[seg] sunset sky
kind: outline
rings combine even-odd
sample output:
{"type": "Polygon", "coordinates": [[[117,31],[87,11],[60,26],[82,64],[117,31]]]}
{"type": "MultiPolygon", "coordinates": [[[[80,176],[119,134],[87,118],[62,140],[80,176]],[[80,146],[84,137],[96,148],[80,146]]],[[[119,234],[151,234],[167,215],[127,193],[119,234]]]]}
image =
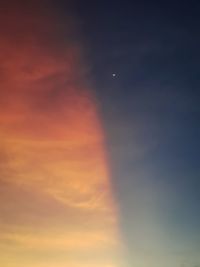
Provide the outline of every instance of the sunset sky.
{"type": "Polygon", "coordinates": [[[6,267],[41,267],[45,266],[60,267],[66,266],[77,267],[88,266],[106,267],[119,266],[116,262],[119,254],[119,238],[117,228],[117,214],[112,195],[104,136],[95,97],[86,78],[88,70],[87,64],[82,53],[83,47],[76,37],[76,23],[75,18],[68,18],[63,25],[57,14],[51,8],[47,10],[44,5],[34,2],[18,6],[12,5],[7,5],[1,11],[1,23],[4,27],[1,37],[1,110],[0,123],[1,149],[0,181],[1,185],[0,202],[1,215],[0,228],[0,265],[6,267]]]}
{"type": "Polygon", "coordinates": [[[200,265],[200,218],[199,205],[200,201],[199,134],[200,102],[199,85],[199,49],[200,41],[198,30],[200,25],[199,14],[200,8],[198,4],[179,5],[179,1],[165,4],[151,3],[147,1],[124,2],[106,1],[74,1],[20,0],[1,2],[0,7],[0,207],[0,266],[5,267],[181,267],[194,267],[200,265]]]}

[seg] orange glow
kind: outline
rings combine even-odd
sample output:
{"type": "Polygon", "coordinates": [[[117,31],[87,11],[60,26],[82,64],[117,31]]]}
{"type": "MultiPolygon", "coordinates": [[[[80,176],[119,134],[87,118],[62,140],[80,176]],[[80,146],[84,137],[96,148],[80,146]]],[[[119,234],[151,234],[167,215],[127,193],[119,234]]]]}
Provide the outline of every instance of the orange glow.
{"type": "Polygon", "coordinates": [[[0,119],[1,160],[0,167],[0,208],[1,212],[0,231],[0,265],[6,267],[87,267],[117,267],[119,245],[117,231],[117,216],[113,204],[104,145],[104,138],[96,106],[95,99],[86,83],[86,73],[81,55],[81,48],[75,40],[70,35],[74,29],[65,29],[65,33],[59,38],[56,34],[61,34],[63,26],[61,22],[49,19],[50,14],[44,16],[34,5],[26,8],[11,9],[10,7],[4,10],[0,20],[5,26],[0,49],[1,66],[0,119]],[[64,35],[65,41],[61,43],[64,35]]]}

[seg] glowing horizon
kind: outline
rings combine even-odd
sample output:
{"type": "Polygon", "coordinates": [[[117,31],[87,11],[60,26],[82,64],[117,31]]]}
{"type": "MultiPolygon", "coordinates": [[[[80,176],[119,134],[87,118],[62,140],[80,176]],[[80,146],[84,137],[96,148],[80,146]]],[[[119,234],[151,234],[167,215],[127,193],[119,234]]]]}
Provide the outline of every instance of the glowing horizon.
{"type": "Polygon", "coordinates": [[[0,223],[0,265],[7,267],[62,267],[66,266],[75,267],[93,266],[98,267],[113,267],[120,266],[117,262],[119,258],[119,239],[117,227],[117,215],[113,200],[103,132],[95,98],[84,77],[85,70],[81,57],[81,46],[69,36],[73,29],[68,29],[69,39],[61,50],[61,41],[55,37],[61,26],[56,20],[51,21],[49,17],[36,14],[27,14],[25,10],[13,9],[8,8],[1,18],[1,22],[5,22],[5,36],[1,38],[1,55],[3,70],[3,87],[1,91],[0,123],[1,153],[2,163],[0,167],[1,181],[1,205],[2,215],[0,223]]]}

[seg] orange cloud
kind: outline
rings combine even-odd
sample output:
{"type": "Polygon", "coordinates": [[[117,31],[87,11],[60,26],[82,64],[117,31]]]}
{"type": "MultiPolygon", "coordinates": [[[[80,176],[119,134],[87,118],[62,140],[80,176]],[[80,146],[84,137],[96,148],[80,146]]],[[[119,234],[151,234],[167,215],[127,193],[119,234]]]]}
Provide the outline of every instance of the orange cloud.
{"type": "Polygon", "coordinates": [[[81,48],[73,34],[74,29],[72,25],[63,31],[63,24],[50,13],[44,13],[44,9],[38,7],[36,3],[20,8],[6,7],[0,19],[0,23],[5,25],[4,34],[1,38],[0,55],[1,62],[0,125],[1,150],[0,155],[0,182],[1,186],[0,203],[1,218],[0,225],[0,264],[5,267],[44,266],[55,267],[70,266],[96,266],[101,267],[116,266],[119,242],[117,232],[117,216],[112,198],[104,144],[104,138],[94,96],[87,85],[86,76],[87,71],[83,63],[81,48]]]}

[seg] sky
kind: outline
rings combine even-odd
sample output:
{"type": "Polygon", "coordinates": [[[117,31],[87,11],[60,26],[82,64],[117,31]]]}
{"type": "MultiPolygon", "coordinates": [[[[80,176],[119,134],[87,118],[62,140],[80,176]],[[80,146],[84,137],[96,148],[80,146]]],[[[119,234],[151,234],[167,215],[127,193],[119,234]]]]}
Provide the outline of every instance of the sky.
{"type": "Polygon", "coordinates": [[[31,1],[3,1],[0,5],[0,61],[0,206],[0,265],[6,267],[166,267],[196,267],[200,265],[200,214],[199,210],[200,196],[199,138],[200,130],[199,124],[200,110],[199,76],[200,44],[199,29],[200,23],[199,16],[200,6],[197,1],[186,2],[178,0],[165,2],[151,1],[78,1],[31,1]]]}

